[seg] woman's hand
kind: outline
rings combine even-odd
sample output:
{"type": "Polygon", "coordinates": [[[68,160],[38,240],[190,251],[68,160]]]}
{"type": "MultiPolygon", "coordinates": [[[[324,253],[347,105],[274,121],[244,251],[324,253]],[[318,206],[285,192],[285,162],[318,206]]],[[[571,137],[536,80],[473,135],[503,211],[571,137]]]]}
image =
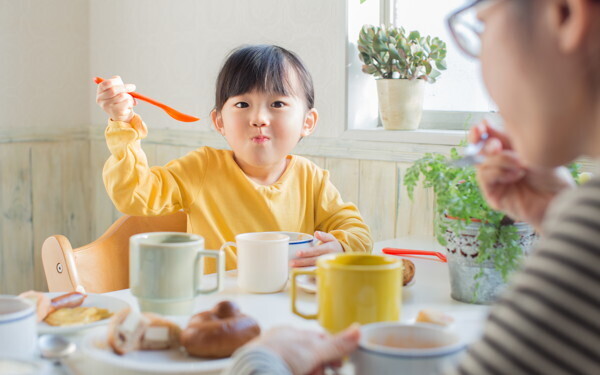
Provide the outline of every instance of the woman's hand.
{"type": "Polygon", "coordinates": [[[135,85],[131,84],[124,84],[120,76],[114,76],[109,79],[107,79],[97,85],[97,94],[96,101],[103,110],[107,113],[113,121],[118,121],[129,122],[135,115],[133,108],[137,103],[135,99],[130,95],[128,93],[135,90],[135,85]]]}
{"type": "Polygon", "coordinates": [[[341,244],[332,234],[318,231],[316,231],[313,236],[321,242],[319,245],[312,247],[300,250],[295,254],[297,258],[291,261],[290,264],[293,267],[300,267],[315,266],[317,258],[322,255],[332,253],[340,253],[344,251],[341,244]]]}
{"type": "Polygon", "coordinates": [[[248,345],[253,346],[260,346],[268,349],[279,355],[289,366],[293,374],[324,374],[327,367],[341,367],[343,358],[357,348],[360,335],[359,324],[355,324],[346,330],[334,336],[324,333],[287,327],[278,327],[270,330],[265,334],[248,345]]]}
{"type": "Polygon", "coordinates": [[[492,208],[503,212],[513,219],[530,223],[539,231],[547,208],[555,196],[563,190],[575,186],[574,180],[567,169],[563,167],[547,169],[543,168],[526,168],[522,166],[516,152],[512,149],[510,141],[504,132],[485,122],[471,129],[469,136],[469,142],[478,142],[482,133],[487,132],[489,137],[481,153],[486,160],[477,167],[477,176],[478,182],[488,203],[492,208]]]}

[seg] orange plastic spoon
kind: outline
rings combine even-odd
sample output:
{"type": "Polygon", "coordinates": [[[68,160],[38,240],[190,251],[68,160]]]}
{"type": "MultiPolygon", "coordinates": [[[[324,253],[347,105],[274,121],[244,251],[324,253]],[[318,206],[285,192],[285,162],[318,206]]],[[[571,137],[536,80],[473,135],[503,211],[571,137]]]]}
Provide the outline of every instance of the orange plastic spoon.
{"type": "Polygon", "coordinates": [[[415,250],[409,249],[387,248],[383,248],[382,251],[383,253],[391,255],[425,255],[434,256],[443,262],[447,262],[447,259],[445,255],[439,252],[433,251],[415,250]]]}
{"type": "MultiPolygon", "coordinates": [[[[183,122],[194,122],[199,120],[199,118],[184,114],[168,106],[153,99],[140,94],[136,92],[128,92],[131,96],[140,100],[147,102],[160,108],[164,110],[168,115],[177,120],[183,122]]],[[[104,81],[101,77],[95,77],[94,80],[95,83],[98,84],[104,81]]]]}

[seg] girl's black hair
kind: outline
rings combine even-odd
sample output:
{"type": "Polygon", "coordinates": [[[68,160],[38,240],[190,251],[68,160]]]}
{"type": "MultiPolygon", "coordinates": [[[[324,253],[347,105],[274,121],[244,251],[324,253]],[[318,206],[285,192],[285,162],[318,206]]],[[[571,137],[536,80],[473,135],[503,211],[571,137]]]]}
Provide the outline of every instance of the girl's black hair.
{"type": "Polygon", "coordinates": [[[297,55],[281,47],[273,45],[251,45],[238,48],[230,53],[219,73],[216,84],[215,110],[221,111],[228,98],[247,93],[254,90],[272,94],[288,95],[295,95],[301,97],[301,93],[295,92],[296,88],[293,85],[293,78],[295,74],[303,90],[308,110],[314,108],[314,89],[311,75],[297,55]]]}

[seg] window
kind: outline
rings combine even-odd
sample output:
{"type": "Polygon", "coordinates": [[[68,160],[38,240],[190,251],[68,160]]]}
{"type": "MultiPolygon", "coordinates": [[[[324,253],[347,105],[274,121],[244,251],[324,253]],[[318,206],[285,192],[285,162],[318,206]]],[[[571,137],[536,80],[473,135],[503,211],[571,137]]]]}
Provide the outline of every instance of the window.
{"type": "Polygon", "coordinates": [[[465,0],[368,0],[362,4],[357,0],[348,0],[348,125],[349,129],[372,129],[378,127],[377,98],[376,85],[372,76],[362,73],[356,45],[359,31],[363,24],[382,24],[387,22],[404,27],[407,31],[418,30],[423,35],[438,36],[447,43],[447,69],[435,84],[426,85],[423,118],[420,129],[453,129],[460,130],[492,112],[496,111],[496,107],[486,92],[480,74],[479,63],[463,55],[454,43],[446,27],[446,17],[450,12],[463,4],[465,0]]]}

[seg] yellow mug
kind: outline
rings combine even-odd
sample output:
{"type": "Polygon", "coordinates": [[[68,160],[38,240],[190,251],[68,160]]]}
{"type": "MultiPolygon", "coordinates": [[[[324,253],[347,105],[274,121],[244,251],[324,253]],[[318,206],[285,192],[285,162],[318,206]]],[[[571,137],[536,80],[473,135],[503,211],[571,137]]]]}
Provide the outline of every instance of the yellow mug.
{"type": "Polygon", "coordinates": [[[343,330],[355,322],[363,324],[378,322],[399,320],[400,316],[402,285],[402,263],[397,259],[386,256],[363,254],[343,254],[324,255],[317,260],[317,268],[313,270],[292,269],[291,288],[292,312],[306,319],[318,319],[321,326],[331,333],[336,333],[343,330]],[[316,276],[317,282],[317,290],[318,310],[316,314],[305,314],[299,311],[296,306],[297,286],[296,278],[300,275],[309,275],[316,276]]]}

